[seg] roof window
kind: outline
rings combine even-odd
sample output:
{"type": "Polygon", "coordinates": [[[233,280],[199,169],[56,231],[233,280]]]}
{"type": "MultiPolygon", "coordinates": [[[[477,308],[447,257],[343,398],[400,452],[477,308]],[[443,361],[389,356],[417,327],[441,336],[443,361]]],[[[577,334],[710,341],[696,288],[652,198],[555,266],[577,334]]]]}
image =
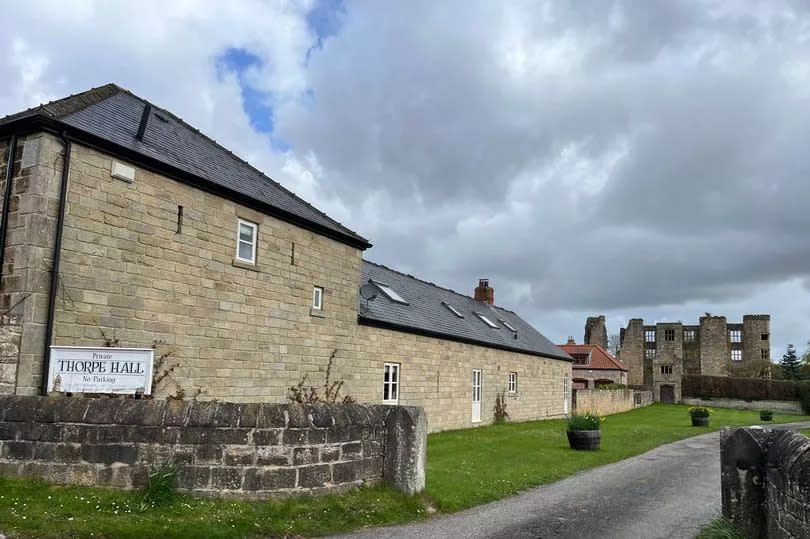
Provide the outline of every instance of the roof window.
{"type": "Polygon", "coordinates": [[[508,322],[504,319],[499,319],[500,322],[509,330],[513,332],[517,333],[517,329],[516,329],[508,322]]]}
{"type": "Polygon", "coordinates": [[[388,285],[374,280],[369,281],[379,288],[382,293],[392,301],[406,305],[410,304],[404,299],[395,291],[388,285]]]}
{"type": "Polygon", "coordinates": [[[452,305],[447,302],[443,301],[442,300],[442,305],[444,306],[457,317],[460,318],[464,318],[464,315],[460,312],[452,305]]]}
{"type": "Polygon", "coordinates": [[[491,328],[496,329],[500,328],[483,314],[479,312],[475,312],[474,314],[478,316],[481,320],[491,328]]]}

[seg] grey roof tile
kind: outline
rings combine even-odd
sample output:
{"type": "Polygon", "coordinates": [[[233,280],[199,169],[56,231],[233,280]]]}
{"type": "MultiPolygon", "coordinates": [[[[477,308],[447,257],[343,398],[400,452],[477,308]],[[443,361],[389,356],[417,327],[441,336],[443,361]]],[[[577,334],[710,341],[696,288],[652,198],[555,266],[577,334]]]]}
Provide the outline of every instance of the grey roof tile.
{"type": "Polygon", "coordinates": [[[407,305],[391,300],[381,293],[374,300],[367,302],[358,296],[360,321],[365,323],[397,326],[403,329],[423,333],[429,333],[452,339],[473,342],[482,345],[549,357],[571,360],[570,356],[555,345],[514,312],[495,306],[490,306],[473,298],[399,272],[383,266],[363,260],[363,282],[376,281],[388,285],[406,301],[407,305]],[[481,313],[497,325],[498,329],[491,328],[474,313],[481,313]],[[460,318],[451,312],[442,302],[450,304],[465,317],[460,318]],[[516,334],[503,325],[502,319],[517,330],[516,334]]]}
{"type": "Polygon", "coordinates": [[[362,246],[370,246],[366,239],[329,217],[173,114],[154,105],[142,142],[135,138],[147,101],[113,84],[109,84],[0,119],[0,125],[31,116],[44,115],[121,147],[188,173],[263,204],[268,205],[329,230],[362,246]]]}

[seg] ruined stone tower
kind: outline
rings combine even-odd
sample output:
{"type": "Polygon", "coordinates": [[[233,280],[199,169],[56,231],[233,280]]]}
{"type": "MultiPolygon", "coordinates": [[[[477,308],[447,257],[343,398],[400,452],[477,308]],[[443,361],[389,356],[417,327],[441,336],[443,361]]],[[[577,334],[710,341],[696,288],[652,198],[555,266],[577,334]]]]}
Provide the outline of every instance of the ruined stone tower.
{"type": "Polygon", "coordinates": [[[607,350],[607,334],[604,314],[599,316],[588,317],[585,325],[584,344],[595,344],[607,350]]]}

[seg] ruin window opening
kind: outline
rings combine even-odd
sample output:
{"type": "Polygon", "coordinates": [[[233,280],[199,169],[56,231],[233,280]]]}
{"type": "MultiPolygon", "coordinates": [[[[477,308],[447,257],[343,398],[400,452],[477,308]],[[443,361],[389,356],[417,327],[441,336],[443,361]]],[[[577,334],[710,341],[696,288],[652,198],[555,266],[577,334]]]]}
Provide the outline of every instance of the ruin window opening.
{"type": "Polygon", "coordinates": [[[665,329],[665,340],[668,341],[674,341],[675,339],[675,330],[673,329],[665,329]]]}

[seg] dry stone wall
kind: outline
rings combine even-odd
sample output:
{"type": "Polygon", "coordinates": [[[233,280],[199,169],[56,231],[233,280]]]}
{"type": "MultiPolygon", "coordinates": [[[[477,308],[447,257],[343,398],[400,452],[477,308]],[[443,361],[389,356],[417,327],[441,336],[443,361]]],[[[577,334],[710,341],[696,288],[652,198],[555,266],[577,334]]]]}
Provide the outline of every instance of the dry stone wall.
{"type": "Polygon", "coordinates": [[[0,475],[22,477],[39,477],[55,483],[133,488],[144,485],[151,467],[172,456],[182,464],[177,480],[181,489],[214,496],[260,497],[331,492],[366,483],[384,482],[411,494],[424,489],[426,418],[421,408],[350,405],[249,404],[151,400],[0,396],[0,475]]]}
{"type": "Polygon", "coordinates": [[[16,316],[3,315],[0,319],[0,395],[9,394],[13,394],[16,385],[17,369],[22,329],[16,316]]]}

